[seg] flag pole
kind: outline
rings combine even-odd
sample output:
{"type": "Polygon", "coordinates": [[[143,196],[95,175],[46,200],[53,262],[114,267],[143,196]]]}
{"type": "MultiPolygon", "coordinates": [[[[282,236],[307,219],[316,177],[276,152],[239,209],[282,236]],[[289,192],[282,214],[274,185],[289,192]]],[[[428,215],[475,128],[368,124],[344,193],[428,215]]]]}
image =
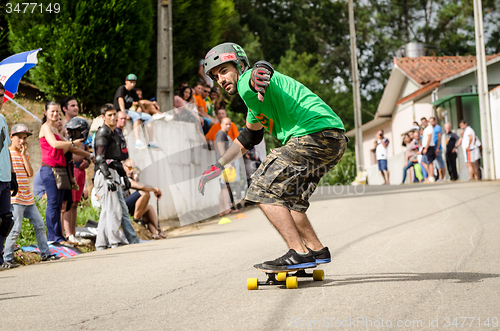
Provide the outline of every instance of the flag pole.
{"type": "Polygon", "coordinates": [[[6,94],[5,93],[5,97],[17,106],[32,116],[33,118],[41,123],[43,122],[36,116],[29,111],[18,103],[11,98],[6,94]]]}

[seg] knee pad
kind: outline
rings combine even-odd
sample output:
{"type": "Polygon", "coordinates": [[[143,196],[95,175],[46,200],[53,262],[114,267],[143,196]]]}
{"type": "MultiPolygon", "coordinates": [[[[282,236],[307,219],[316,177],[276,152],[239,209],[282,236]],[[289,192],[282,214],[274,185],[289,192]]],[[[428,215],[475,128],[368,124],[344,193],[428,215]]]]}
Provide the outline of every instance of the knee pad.
{"type": "Polygon", "coordinates": [[[13,214],[9,212],[9,213],[1,215],[0,216],[0,235],[7,237],[9,234],[14,225],[13,214]]]}

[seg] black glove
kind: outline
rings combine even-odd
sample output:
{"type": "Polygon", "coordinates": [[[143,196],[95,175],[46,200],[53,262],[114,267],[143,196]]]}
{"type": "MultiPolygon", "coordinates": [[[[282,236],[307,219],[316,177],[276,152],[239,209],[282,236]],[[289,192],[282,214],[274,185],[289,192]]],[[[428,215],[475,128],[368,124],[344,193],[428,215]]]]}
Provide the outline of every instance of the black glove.
{"type": "Polygon", "coordinates": [[[124,177],[121,177],[123,181],[124,187],[124,191],[126,191],[130,189],[131,188],[131,184],[127,176],[122,176],[124,177]]]}
{"type": "Polygon", "coordinates": [[[204,192],[205,184],[209,181],[216,178],[221,175],[221,174],[224,169],[224,168],[218,161],[213,165],[212,165],[208,168],[205,171],[201,177],[199,184],[199,192],[204,196],[204,192]]]}
{"type": "Polygon", "coordinates": [[[117,187],[115,181],[111,178],[106,178],[106,180],[105,180],[109,191],[113,192],[117,190],[117,187]]]}
{"type": "Polygon", "coordinates": [[[10,190],[14,192],[11,193],[11,196],[13,196],[17,195],[18,191],[18,186],[16,174],[17,173],[13,172],[11,174],[11,180],[10,184],[11,184],[10,190]]]}
{"type": "Polygon", "coordinates": [[[274,72],[274,70],[271,64],[265,61],[258,61],[252,70],[250,79],[253,84],[253,89],[260,94],[258,97],[262,103],[264,99],[265,89],[269,86],[271,78],[274,72]]]}

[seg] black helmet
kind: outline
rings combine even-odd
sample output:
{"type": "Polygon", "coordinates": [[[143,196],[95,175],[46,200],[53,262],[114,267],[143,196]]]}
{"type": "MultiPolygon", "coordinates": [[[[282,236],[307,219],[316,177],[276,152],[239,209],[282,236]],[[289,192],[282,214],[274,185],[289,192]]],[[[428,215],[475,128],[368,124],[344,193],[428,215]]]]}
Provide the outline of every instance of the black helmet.
{"type": "Polygon", "coordinates": [[[88,122],[84,119],[80,117],[75,117],[68,121],[68,122],[65,127],[67,130],[68,135],[72,140],[81,139],[86,140],[89,134],[90,126],[88,122]]]}
{"type": "Polygon", "coordinates": [[[249,65],[248,57],[242,47],[234,43],[229,42],[218,45],[211,49],[206,55],[204,62],[204,69],[206,74],[214,80],[210,72],[213,68],[223,63],[230,62],[234,63],[238,69],[240,74],[242,73],[240,62],[243,61],[245,66],[245,71],[248,69],[249,65]]]}

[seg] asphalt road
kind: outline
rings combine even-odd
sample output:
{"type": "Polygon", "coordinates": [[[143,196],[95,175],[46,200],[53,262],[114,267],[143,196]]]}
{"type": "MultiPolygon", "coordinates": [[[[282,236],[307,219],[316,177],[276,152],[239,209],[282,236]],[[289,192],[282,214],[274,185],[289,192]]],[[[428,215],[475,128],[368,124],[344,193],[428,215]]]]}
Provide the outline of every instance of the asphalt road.
{"type": "Polygon", "coordinates": [[[379,187],[358,188],[355,193],[332,191],[315,195],[308,214],[321,240],[333,252],[332,263],[322,266],[326,276],[323,282],[301,279],[297,290],[289,290],[279,286],[263,287],[256,291],[246,290],[246,279],[252,277],[266,278],[263,273],[254,269],[251,265],[282,255],[286,250],[283,241],[257,208],[246,210],[247,219],[235,219],[229,224],[219,225],[214,221],[200,225],[198,230],[170,239],[86,254],[73,258],[0,272],[0,330],[258,330],[331,329],[370,330],[379,329],[448,330],[461,329],[489,330],[500,329],[500,299],[497,291],[500,287],[500,182],[485,182],[379,187]]]}

